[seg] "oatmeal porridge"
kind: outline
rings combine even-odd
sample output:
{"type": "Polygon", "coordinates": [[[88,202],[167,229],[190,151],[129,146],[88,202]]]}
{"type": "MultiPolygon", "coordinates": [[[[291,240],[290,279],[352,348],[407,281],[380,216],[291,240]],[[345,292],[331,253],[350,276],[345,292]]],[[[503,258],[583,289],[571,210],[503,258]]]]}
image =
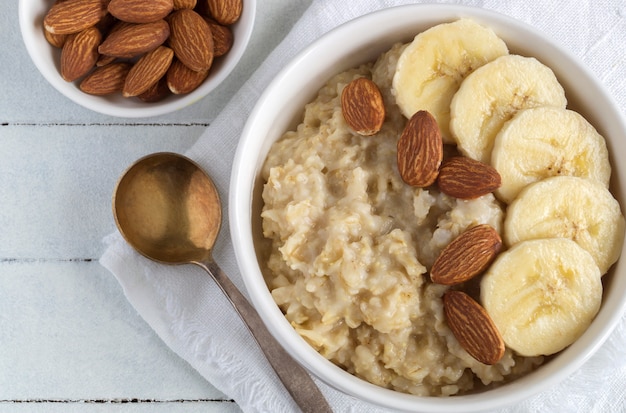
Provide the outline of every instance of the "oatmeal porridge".
{"type": "MultiPolygon", "coordinates": [[[[406,45],[398,44],[376,61],[334,76],[305,109],[302,122],[295,131],[287,132],[271,149],[262,172],[264,181],[262,218],[267,247],[265,278],[274,299],[296,331],[322,355],[350,373],[383,387],[423,396],[446,396],[464,393],[525,374],[543,362],[543,357],[520,357],[507,348],[499,363],[488,365],[478,362],[462,348],[445,321],[441,296],[451,287],[431,283],[427,273],[441,250],[466,229],[479,224],[488,224],[501,233],[504,219],[504,208],[491,193],[472,200],[460,200],[441,193],[436,187],[414,188],[403,182],[398,172],[396,157],[397,142],[407,121],[395,103],[391,85],[397,61],[406,45]],[[360,77],[372,79],[384,94],[386,119],[378,135],[364,137],[353,132],[343,119],[340,101],[342,89],[351,81],[360,77]]],[[[454,147],[445,147],[445,158],[455,154],[454,147]]]]}

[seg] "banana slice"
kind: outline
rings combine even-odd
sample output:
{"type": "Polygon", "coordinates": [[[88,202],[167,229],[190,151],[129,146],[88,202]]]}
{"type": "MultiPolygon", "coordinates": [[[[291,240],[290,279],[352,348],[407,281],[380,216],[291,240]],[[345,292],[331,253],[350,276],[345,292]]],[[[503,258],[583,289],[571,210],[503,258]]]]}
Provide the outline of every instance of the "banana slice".
{"type": "Polygon", "coordinates": [[[590,324],[598,311],[602,300],[601,274],[591,255],[572,240],[561,238],[525,240],[500,255],[481,279],[481,302],[499,330],[506,345],[521,355],[526,356],[550,355],[562,350],[581,336],[590,324]]]}
{"type": "Polygon", "coordinates": [[[551,176],[568,175],[596,179],[608,187],[611,170],[605,139],[577,112],[561,108],[545,106],[518,111],[502,128],[496,136],[491,156],[491,165],[500,173],[502,184],[496,191],[497,197],[504,202],[511,203],[521,190],[529,184],[551,176]]]}
{"type": "Polygon", "coordinates": [[[508,54],[508,47],[492,30],[468,19],[461,19],[454,22],[437,25],[417,35],[402,53],[398,61],[392,84],[397,104],[407,119],[420,110],[426,110],[434,116],[440,126],[444,143],[454,143],[449,131],[450,103],[463,79],[475,69],[500,56],[508,54]]]}
{"type": "Polygon", "coordinates": [[[602,274],[606,273],[611,265],[618,259],[621,252],[624,238],[625,222],[618,202],[604,185],[597,181],[578,177],[558,176],[545,179],[532,184],[525,188],[507,209],[504,225],[504,239],[506,244],[510,246],[522,241],[532,239],[561,237],[571,239],[591,254],[602,274]]]}
{"type": "Polygon", "coordinates": [[[516,55],[504,55],[477,69],[465,78],[452,100],[450,109],[451,113],[450,130],[458,145],[459,150],[466,156],[486,163],[490,162],[492,149],[495,137],[502,127],[518,110],[540,106],[554,106],[564,108],[567,103],[563,88],[558,81],[552,70],[535,59],[516,55]]]}

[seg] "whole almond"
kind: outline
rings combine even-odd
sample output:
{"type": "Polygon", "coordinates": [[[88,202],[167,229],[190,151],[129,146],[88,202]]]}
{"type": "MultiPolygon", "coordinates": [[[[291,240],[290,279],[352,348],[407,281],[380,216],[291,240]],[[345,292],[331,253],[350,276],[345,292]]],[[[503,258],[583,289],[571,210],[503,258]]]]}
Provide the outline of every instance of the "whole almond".
{"type": "Polygon", "coordinates": [[[165,20],[160,20],[150,23],[134,24],[126,23],[119,28],[112,30],[102,43],[98,49],[100,54],[122,58],[132,58],[153,50],[165,42],[170,34],[170,28],[168,24],[165,20]]]}
{"type": "Polygon", "coordinates": [[[107,65],[117,60],[117,58],[113,56],[101,55],[100,55],[96,63],[96,67],[102,67],[107,65]]]}
{"type": "Polygon", "coordinates": [[[446,285],[455,285],[466,281],[483,272],[491,263],[502,248],[502,241],[497,231],[489,225],[483,224],[472,227],[462,233],[443,249],[435,261],[430,272],[431,280],[435,283],[446,285]]]}
{"type": "Polygon", "coordinates": [[[501,359],[505,351],[505,345],[500,333],[484,308],[464,292],[449,290],[443,295],[443,303],[444,311],[448,325],[463,348],[473,357],[480,362],[489,365],[494,365],[501,359]]]}
{"type": "Polygon", "coordinates": [[[93,95],[106,95],[118,92],[122,90],[126,77],[131,67],[131,64],[124,62],[116,62],[97,68],[86,76],[80,83],[79,88],[84,92],[93,95]]]}
{"type": "Polygon", "coordinates": [[[397,162],[400,175],[407,184],[417,187],[427,187],[436,181],[443,157],[443,143],[440,130],[434,117],[428,111],[418,111],[408,121],[397,144],[397,162]]]}
{"type": "Polygon", "coordinates": [[[341,96],[341,105],[343,116],[347,124],[358,134],[366,136],[370,136],[379,132],[382,127],[385,117],[385,109],[382,95],[376,83],[369,79],[362,77],[353,80],[344,87],[341,96]]]}
{"type": "Polygon", "coordinates": [[[467,157],[457,156],[444,161],[440,169],[437,182],[440,189],[445,194],[461,199],[474,199],[492,192],[501,186],[501,178],[497,170],[491,166],[482,162],[467,157]]]}
{"type": "Polygon", "coordinates": [[[173,0],[111,0],[108,6],[108,10],[113,16],[122,21],[132,23],[148,23],[163,19],[172,11],[174,7],[173,0]]]}
{"type": "Polygon", "coordinates": [[[165,77],[163,77],[144,92],[138,95],[137,98],[144,102],[151,103],[160,101],[171,95],[171,92],[168,88],[167,83],[165,77]]]}
{"type": "Polygon", "coordinates": [[[209,25],[212,34],[214,47],[214,57],[222,56],[228,53],[232,47],[234,41],[234,37],[231,29],[227,26],[222,25],[218,23],[214,20],[209,18],[205,18],[205,19],[209,25]]]}
{"type": "Polygon", "coordinates": [[[85,29],[96,25],[105,14],[106,11],[101,0],[67,0],[56,2],[45,15],[43,22],[45,30],[55,34],[70,34],[77,33],[85,29]]]}
{"type": "Polygon", "coordinates": [[[60,67],[61,65],[61,75],[63,79],[69,82],[73,81],[85,75],[94,67],[99,55],[97,50],[101,40],[101,33],[94,27],[90,27],[78,33],[70,35],[65,42],[61,52],[60,67]]]}
{"type": "MultiPolygon", "coordinates": [[[[122,29],[126,27],[130,27],[134,24],[121,21],[114,18],[114,22],[111,25],[106,32],[108,34],[105,38],[122,29]]],[[[108,64],[118,59],[116,56],[112,56],[101,54],[95,66],[103,66],[108,64]]]]}
{"type": "Polygon", "coordinates": [[[178,60],[175,60],[170,67],[166,76],[168,89],[174,94],[184,94],[189,93],[196,89],[208,76],[210,70],[200,71],[194,71],[190,69],[178,60]]]}
{"type": "Polygon", "coordinates": [[[168,19],[170,26],[170,32],[169,44],[178,59],[189,68],[196,71],[202,71],[207,70],[211,67],[214,55],[212,34],[209,25],[199,14],[192,10],[188,9],[181,9],[172,13],[168,19]]]}
{"type": "Polygon", "coordinates": [[[49,44],[56,48],[62,48],[66,40],[68,35],[64,34],[56,34],[52,33],[45,29],[45,26],[43,30],[45,39],[47,40],[49,44]]]}
{"type": "Polygon", "coordinates": [[[234,23],[239,19],[243,9],[243,0],[207,0],[211,16],[222,25],[230,25],[234,23]]]}
{"type": "Polygon", "coordinates": [[[144,92],[154,84],[158,82],[160,78],[164,76],[169,68],[175,53],[169,48],[165,46],[159,46],[159,47],[143,56],[132,66],[126,78],[122,92],[124,97],[136,96],[144,92]]]}

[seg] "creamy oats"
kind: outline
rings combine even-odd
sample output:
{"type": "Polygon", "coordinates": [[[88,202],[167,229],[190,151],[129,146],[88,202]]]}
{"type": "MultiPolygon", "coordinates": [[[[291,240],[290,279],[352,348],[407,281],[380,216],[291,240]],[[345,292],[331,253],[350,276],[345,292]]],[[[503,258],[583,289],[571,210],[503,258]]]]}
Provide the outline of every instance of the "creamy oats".
{"type": "Polygon", "coordinates": [[[302,123],[274,144],[263,167],[263,230],[268,244],[265,277],[274,299],[297,332],[327,359],[355,375],[380,386],[422,396],[445,396],[463,393],[525,374],[542,362],[542,358],[525,358],[515,355],[508,349],[498,364],[489,367],[477,361],[461,347],[445,323],[441,298],[448,287],[431,283],[427,273],[437,255],[452,239],[471,226],[486,223],[501,231],[504,211],[492,194],[470,201],[457,200],[441,193],[434,187],[425,189],[411,188],[400,179],[396,163],[396,145],[406,121],[395,104],[391,84],[397,60],[405,45],[398,44],[373,63],[334,76],[321,90],[315,100],[306,106],[302,123]],[[340,97],[343,87],[357,77],[371,78],[380,88],[386,101],[387,119],[378,135],[365,137],[352,132],[342,117],[340,97]]]}

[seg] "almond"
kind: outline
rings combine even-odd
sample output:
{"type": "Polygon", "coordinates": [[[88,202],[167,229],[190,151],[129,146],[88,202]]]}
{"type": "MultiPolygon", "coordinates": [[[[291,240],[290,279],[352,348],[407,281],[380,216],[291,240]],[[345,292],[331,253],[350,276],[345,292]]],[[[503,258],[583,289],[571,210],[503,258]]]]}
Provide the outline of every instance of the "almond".
{"type": "Polygon", "coordinates": [[[63,34],[56,34],[52,33],[45,29],[45,26],[43,31],[45,39],[47,40],[49,44],[56,48],[62,48],[68,36],[69,35],[63,34]]]}
{"type": "Polygon", "coordinates": [[[213,18],[221,24],[226,25],[230,25],[236,22],[239,18],[243,9],[243,0],[207,0],[210,13],[213,18]]]}
{"type": "Polygon", "coordinates": [[[161,101],[172,94],[168,88],[167,83],[165,77],[162,77],[158,82],[154,84],[144,92],[137,96],[141,101],[151,103],[161,101]]]}
{"type": "Polygon", "coordinates": [[[62,48],[60,64],[61,68],[61,75],[66,81],[71,82],[85,75],[94,67],[99,55],[97,50],[101,40],[100,32],[94,27],[90,27],[78,33],[70,35],[62,48]]]}
{"type": "Polygon", "coordinates": [[[214,55],[213,50],[213,41],[211,31],[207,22],[199,14],[192,10],[188,9],[181,9],[172,13],[168,19],[171,31],[169,40],[169,44],[178,59],[190,69],[196,71],[200,71],[207,70],[211,67],[214,55]]]}
{"type": "Polygon", "coordinates": [[[440,169],[437,182],[440,189],[445,194],[461,199],[474,199],[492,192],[501,186],[501,178],[497,170],[488,164],[467,157],[457,156],[445,161],[440,169]]]}
{"type": "Polygon", "coordinates": [[[341,96],[341,106],[344,119],[351,129],[360,135],[369,136],[373,135],[379,132],[382,127],[385,117],[385,109],[382,95],[377,85],[372,80],[362,77],[353,80],[344,87],[341,96]]]}
{"type": "Polygon", "coordinates": [[[502,241],[497,231],[489,225],[483,224],[472,227],[462,233],[443,249],[435,261],[430,272],[431,280],[435,283],[446,285],[455,285],[466,281],[483,272],[491,263],[502,248],[502,241]]]}
{"type": "Polygon", "coordinates": [[[166,74],[170,66],[175,53],[169,48],[165,46],[159,46],[159,47],[143,56],[132,66],[126,78],[122,92],[124,97],[136,96],[144,92],[154,84],[158,82],[160,78],[166,74]]]}
{"type": "Polygon", "coordinates": [[[417,187],[427,187],[436,181],[443,157],[443,143],[440,130],[434,117],[428,111],[418,111],[408,121],[397,144],[397,160],[399,172],[402,178],[407,184],[417,187]]]}
{"type": "Polygon", "coordinates": [[[130,63],[124,62],[118,62],[99,67],[85,77],[80,84],[79,87],[83,92],[94,95],[106,95],[121,91],[123,87],[126,77],[131,67],[130,63]]]}
{"type": "Polygon", "coordinates": [[[160,20],[151,23],[135,24],[125,23],[115,30],[115,27],[102,43],[98,50],[101,54],[123,58],[132,58],[153,50],[165,42],[170,34],[170,28],[168,24],[165,20],[160,20]]]}
{"type": "Polygon", "coordinates": [[[174,9],[177,10],[186,8],[189,9],[193,9],[195,8],[197,4],[197,0],[173,0],[174,9]]]}
{"type": "Polygon", "coordinates": [[[443,307],[448,325],[463,348],[473,357],[480,362],[489,365],[495,364],[503,357],[505,350],[505,345],[500,333],[484,308],[467,294],[460,291],[448,290],[443,297],[443,307]]]}
{"type": "Polygon", "coordinates": [[[99,67],[105,66],[115,61],[117,58],[113,56],[102,55],[101,54],[96,63],[96,66],[99,67]]]}
{"type": "Polygon", "coordinates": [[[66,0],[64,1],[57,1],[46,14],[43,21],[45,30],[55,34],[70,34],[77,33],[85,29],[96,25],[105,14],[106,11],[101,0],[66,0]]]}
{"type": "Polygon", "coordinates": [[[205,18],[205,19],[209,25],[212,34],[214,47],[214,57],[222,56],[229,52],[233,45],[234,39],[232,31],[229,27],[222,25],[218,23],[214,20],[209,18],[205,18]]]}
{"type": "Polygon", "coordinates": [[[157,21],[165,18],[174,8],[173,0],[111,0],[108,6],[108,10],[113,16],[122,21],[132,23],[148,23],[157,21]]]}
{"type": "MultiPolygon", "coordinates": [[[[105,39],[110,36],[117,31],[121,30],[121,29],[126,27],[130,27],[134,24],[121,21],[114,18],[114,21],[108,29],[102,33],[107,33],[105,39]]],[[[117,56],[109,56],[102,53],[98,62],[97,61],[97,66],[101,66],[109,63],[115,60],[117,56]]]]}
{"type": "Polygon", "coordinates": [[[200,71],[194,71],[190,69],[178,60],[175,60],[170,67],[166,75],[167,85],[170,91],[175,94],[184,94],[189,93],[197,88],[208,76],[210,70],[200,71]]]}

